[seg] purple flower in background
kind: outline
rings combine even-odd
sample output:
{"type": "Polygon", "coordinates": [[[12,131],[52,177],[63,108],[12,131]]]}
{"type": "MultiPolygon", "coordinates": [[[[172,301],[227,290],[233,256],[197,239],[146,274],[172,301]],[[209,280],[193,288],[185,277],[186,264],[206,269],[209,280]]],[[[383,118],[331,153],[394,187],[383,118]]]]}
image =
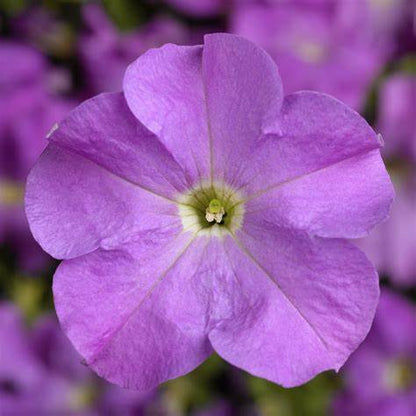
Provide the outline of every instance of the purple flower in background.
{"type": "Polygon", "coordinates": [[[204,46],[178,46],[170,44],[147,52],[128,67],[124,80],[124,93],[102,94],[87,101],[72,112],[49,138],[50,144],[30,174],[27,185],[26,210],[32,232],[44,249],[55,257],[63,260],[54,277],[55,303],[61,325],[88,365],[104,378],[124,386],[143,390],[191,371],[215,351],[229,362],[256,375],[287,386],[302,384],[323,370],[338,369],[369,332],[378,299],[378,275],[363,253],[344,239],[361,237],[387,216],[394,192],[380,156],[381,143],[369,125],[358,114],[334,98],[314,92],[300,92],[284,97],[276,65],[265,52],[243,38],[225,34],[206,35],[204,46]]]}
{"type": "MultiPolygon", "coordinates": [[[[413,20],[414,6],[412,0],[363,0],[361,1],[338,1],[339,15],[339,19],[337,23],[353,37],[358,40],[371,42],[376,47],[381,47],[389,54],[393,53],[397,47],[400,47],[397,37],[402,26],[413,20]]],[[[333,0],[326,0],[328,4],[333,0]]]]}
{"type": "Polygon", "coordinates": [[[377,127],[383,136],[385,145],[382,153],[393,161],[392,171],[397,191],[396,201],[392,208],[390,220],[378,227],[373,234],[359,242],[359,246],[367,253],[376,266],[379,272],[389,276],[394,283],[400,286],[408,287],[416,283],[416,211],[416,170],[414,164],[416,160],[416,121],[414,115],[414,100],[416,96],[416,83],[415,78],[409,75],[398,75],[388,78],[381,89],[380,95],[377,127]],[[396,160],[403,160],[398,167],[396,160]],[[410,162],[407,167],[405,161],[410,162]]]}
{"type": "Polygon", "coordinates": [[[390,77],[383,85],[380,92],[378,120],[377,127],[383,136],[385,143],[384,155],[390,157],[395,158],[400,157],[411,161],[416,162],[416,120],[414,112],[414,106],[416,95],[416,77],[412,75],[398,74],[390,77]]]}
{"type": "Polygon", "coordinates": [[[54,56],[65,57],[69,57],[73,52],[73,33],[69,25],[61,19],[50,9],[43,8],[37,1],[32,7],[28,7],[23,13],[19,14],[14,18],[10,20],[10,28],[13,38],[18,39],[23,43],[31,45],[44,52],[54,56]]]}
{"type": "Polygon", "coordinates": [[[345,366],[344,375],[346,386],[344,392],[335,400],[334,411],[335,415],[344,416],[366,415],[371,416],[413,416],[416,408],[416,350],[415,339],[416,317],[416,308],[405,299],[385,289],[382,292],[374,323],[370,333],[366,340],[351,357],[345,366]]]}
{"type": "Polygon", "coordinates": [[[140,53],[152,47],[160,46],[168,41],[179,43],[186,43],[189,35],[186,29],[179,23],[167,17],[158,17],[135,32],[120,33],[108,18],[104,10],[97,5],[89,5],[83,7],[83,15],[86,28],[84,35],[80,37],[78,46],[80,55],[87,77],[89,86],[94,94],[105,91],[119,91],[122,86],[122,81],[126,66],[132,62],[140,53]]]}
{"type": "Polygon", "coordinates": [[[153,397],[154,393],[141,394],[137,392],[127,391],[115,386],[103,383],[86,367],[81,364],[81,359],[59,328],[57,321],[51,316],[45,316],[36,323],[33,329],[26,328],[16,307],[7,303],[0,303],[0,407],[2,415],[9,416],[28,414],[51,415],[59,414],[90,415],[125,414],[140,414],[153,397]]]}
{"type": "Polygon", "coordinates": [[[48,90],[48,83],[53,81],[53,76],[44,57],[32,48],[12,42],[2,42],[0,46],[0,65],[2,69],[0,76],[0,243],[8,242],[17,249],[21,266],[28,271],[34,271],[41,267],[47,258],[31,237],[23,209],[23,189],[27,174],[46,145],[45,136],[51,128],[72,106],[69,102],[57,97],[48,90]]]}
{"type": "Polygon", "coordinates": [[[112,384],[103,383],[85,366],[81,364],[81,358],[62,332],[55,318],[48,316],[39,320],[33,331],[33,343],[36,356],[49,372],[61,376],[68,384],[68,392],[71,399],[69,405],[77,409],[88,408],[91,413],[103,415],[127,414],[138,415],[144,413],[144,409],[157,398],[155,390],[144,393],[126,390],[112,384]]]}
{"type": "MultiPolygon", "coordinates": [[[[363,107],[371,83],[380,71],[387,55],[384,47],[361,33],[367,26],[357,24],[357,19],[346,20],[347,13],[343,11],[342,3],[353,3],[361,6],[361,2],[321,2],[317,4],[313,2],[277,2],[268,5],[245,2],[238,3],[234,9],[231,21],[231,31],[244,36],[266,48],[278,65],[287,94],[302,89],[310,89],[324,92],[335,96],[354,108],[359,110],[363,107]],[[354,27],[355,33],[351,30],[350,25],[354,27]]],[[[352,12],[350,18],[356,17],[352,12]]]]}
{"type": "MultiPolygon", "coordinates": [[[[231,404],[225,401],[218,400],[218,401],[213,403],[209,405],[205,408],[194,412],[191,416],[231,416],[236,414],[236,410],[231,406],[231,404]]],[[[255,415],[255,413],[249,413],[245,413],[249,416],[251,414],[255,415]]]]}
{"type": "MultiPolygon", "coordinates": [[[[71,410],[82,410],[74,400],[73,391],[69,382],[58,372],[51,371],[51,367],[43,363],[35,353],[34,342],[29,333],[25,328],[18,311],[15,306],[3,302],[0,306],[0,341],[1,345],[0,364],[0,407],[3,415],[34,414],[56,414],[71,410]]],[[[66,362],[69,356],[64,355],[59,357],[66,362]]],[[[78,365],[82,367],[78,359],[78,365]]]]}
{"type": "MultiPolygon", "coordinates": [[[[390,219],[386,222],[377,227],[371,235],[359,241],[359,247],[363,249],[376,266],[377,270],[381,273],[388,276],[396,285],[403,287],[410,287],[416,283],[416,214],[415,210],[416,204],[416,172],[412,172],[410,177],[405,180],[395,180],[396,184],[396,195],[395,202],[392,208],[390,219]]],[[[393,179],[397,178],[393,174],[393,179]]]]}

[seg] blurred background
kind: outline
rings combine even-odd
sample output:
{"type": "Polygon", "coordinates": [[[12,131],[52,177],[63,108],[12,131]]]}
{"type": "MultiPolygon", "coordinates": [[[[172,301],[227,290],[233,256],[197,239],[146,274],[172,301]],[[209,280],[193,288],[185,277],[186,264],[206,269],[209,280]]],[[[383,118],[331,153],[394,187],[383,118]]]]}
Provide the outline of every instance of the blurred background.
{"type": "Polygon", "coordinates": [[[416,77],[416,12],[413,0],[158,0],[58,1],[0,0],[0,415],[349,415],[379,415],[404,416],[416,414],[416,77]],[[23,206],[25,179],[31,167],[46,145],[46,137],[52,126],[80,102],[101,92],[120,90],[124,70],[129,63],[148,49],[169,42],[180,44],[201,44],[204,33],[219,31],[236,33],[251,39],[269,52],[278,64],[286,94],[301,89],[312,89],[334,95],[360,112],[382,136],[385,144],[383,154],[396,188],[396,199],[389,221],[379,226],[370,237],[357,242],[376,265],[380,274],[382,294],[374,325],[368,337],[339,373],[323,373],[302,387],[285,389],[236,369],[214,356],[188,376],[164,384],[157,390],[144,393],[124,390],[99,379],[87,368],[59,328],[54,311],[51,290],[52,275],[58,263],[41,251],[29,233],[23,206]]]}

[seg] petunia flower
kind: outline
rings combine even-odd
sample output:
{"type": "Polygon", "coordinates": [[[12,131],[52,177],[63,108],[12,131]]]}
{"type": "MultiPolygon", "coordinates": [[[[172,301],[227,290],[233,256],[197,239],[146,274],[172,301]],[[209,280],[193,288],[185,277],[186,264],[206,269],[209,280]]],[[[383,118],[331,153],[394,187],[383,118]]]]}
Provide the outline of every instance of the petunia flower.
{"type": "Polygon", "coordinates": [[[143,393],[125,390],[107,383],[103,383],[87,368],[81,364],[81,359],[60,329],[56,319],[48,314],[40,318],[31,329],[24,325],[20,311],[11,303],[3,302],[0,305],[0,340],[1,344],[0,365],[0,407],[2,415],[9,416],[32,414],[41,415],[53,415],[60,414],[85,416],[115,414],[141,414],[151,401],[157,398],[155,392],[143,393]]]}
{"type": "Polygon", "coordinates": [[[410,172],[408,179],[398,176],[393,176],[395,184],[396,194],[395,202],[392,208],[390,219],[379,227],[369,236],[358,241],[358,245],[368,256],[375,265],[379,273],[389,277],[392,283],[400,287],[410,287],[416,284],[416,260],[415,256],[416,248],[416,215],[415,211],[416,203],[416,172],[410,172]]]}
{"type": "Polygon", "coordinates": [[[31,47],[12,41],[7,41],[0,43],[0,65],[2,69],[0,77],[0,244],[8,243],[14,248],[17,254],[20,267],[29,272],[33,272],[43,267],[48,258],[31,237],[23,207],[24,187],[27,174],[48,143],[44,138],[55,122],[59,121],[73,106],[69,99],[64,99],[51,91],[50,84],[54,75],[44,56],[31,47]]]}
{"type": "Polygon", "coordinates": [[[271,55],[278,65],[287,92],[291,93],[301,89],[312,89],[333,95],[358,111],[363,108],[371,83],[383,67],[390,49],[386,50],[386,43],[376,41],[366,33],[370,25],[370,15],[362,21],[363,2],[349,1],[345,2],[319,1],[321,2],[295,0],[291,2],[269,2],[270,4],[239,2],[233,8],[230,21],[230,31],[246,37],[264,47],[271,55]],[[357,4],[357,7],[344,7],[344,3],[357,4]]]}
{"type": "Polygon", "coordinates": [[[123,93],[102,94],[85,102],[72,112],[49,137],[50,144],[31,172],[27,182],[26,211],[34,237],[48,253],[63,261],[55,273],[53,286],[56,308],[62,327],[90,367],[107,379],[128,388],[146,389],[193,370],[215,350],[225,360],[253,374],[290,387],[304,383],[323,370],[339,368],[368,333],[378,300],[378,275],[363,253],[344,239],[361,237],[387,216],[394,192],[380,156],[381,141],[361,116],[332,97],[314,92],[300,92],[284,97],[277,67],[265,52],[243,38],[226,34],[207,35],[203,46],[177,46],[170,44],[148,51],[129,66],[125,74],[123,93]]]}
{"type": "Polygon", "coordinates": [[[359,415],[378,416],[391,416],[395,415],[408,416],[414,415],[416,391],[416,352],[414,334],[416,326],[416,311],[415,306],[404,298],[386,289],[383,288],[373,327],[367,339],[351,357],[343,371],[346,384],[344,390],[336,399],[334,403],[334,415],[339,416],[359,415]]]}
{"type": "MultiPolygon", "coordinates": [[[[212,403],[205,408],[192,413],[192,416],[230,416],[236,414],[236,410],[234,410],[231,404],[223,400],[219,400],[213,403],[212,403]]],[[[251,412],[246,409],[248,415],[255,415],[256,413],[252,411],[251,412]]]]}
{"type": "Polygon", "coordinates": [[[412,162],[416,162],[416,121],[414,116],[413,105],[416,94],[416,77],[411,75],[402,74],[398,73],[388,78],[381,88],[380,95],[377,127],[382,134],[385,142],[384,156],[394,158],[403,158],[412,162]]]}
{"type": "Polygon", "coordinates": [[[365,251],[376,266],[378,271],[389,277],[394,284],[403,287],[409,287],[416,283],[416,259],[414,254],[416,250],[416,214],[415,210],[416,202],[416,132],[416,122],[414,117],[412,104],[416,93],[416,81],[414,77],[402,74],[396,74],[386,80],[381,90],[380,95],[377,127],[383,137],[385,144],[383,155],[391,161],[391,171],[397,193],[396,201],[392,209],[390,220],[379,227],[370,236],[359,241],[360,247],[365,251]]]}
{"type": "Polygon", "coordinates": [[[9,35],[23,43],[34,47],[39,50],[53,57],[62,59],[64,58],[68,59],[73,55],[73,51],[75,36],[69,24],[62,19],[56,9],[44,8],[41,4],[37,3],[23,9],[15,16],[11,17],[8,21],[9,35]]]}
{"type": "Polygon", "coordinates": [[[123,77],[126,66],[134,60],[141,51],[143,52],[151,47],[161,46],[168,40],[178,43],[187,43],[189,35],[186,29],[180,23],[166,17],[157,17],[144,26],[137,30],[122,34],[109,19],[102,7],[93,4],[89,4],[83,7],[82,12],[85,28],[78,43],[78,48],[81,62],[87,78],[88,86],[93,93],[97,93],[105,91],[117,91],[121,89],[123,77]]]}
{"type": "MultiPolygon", "coordinates": [[[[56,414],[65,412],[74,411],[70,385],[65,378],[61,377],[59,373],[50,370],[36,354],[34,346],[37,342],[32,339],[32,335],[25,327],[20,313],[14,305],[4,302],[0,303],[0,339],[1,343],[0,366],[0,407],[3,415],[32,414],[56,414]]],[[[68,362],[68,355],[60,357],[63,361],[68,362]]],[[[82,368],[78,360],[77,365],[82,368]]]]}
{"type": "MultiPolygon", "coordinates": [[[[342,1],[336,2],[339,10],[339,20],[337,23],[353,37],[363,40],[367,40],[373,43],[375,47],[382,47],[389,54],[398,51],[401,47],[398,37],[402,28],[413,21],[414,6],[410,0],[362,0],[361,2],[353,1],[342,1]]],[[[326,0],[329,5],[332,1],[326,0]]]]}

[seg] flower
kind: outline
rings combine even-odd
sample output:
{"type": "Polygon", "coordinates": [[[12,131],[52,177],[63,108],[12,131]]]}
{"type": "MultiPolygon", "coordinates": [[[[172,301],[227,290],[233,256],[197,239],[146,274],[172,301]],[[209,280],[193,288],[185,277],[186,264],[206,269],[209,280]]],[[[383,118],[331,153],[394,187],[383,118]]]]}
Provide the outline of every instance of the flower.
{"type": "Polygon", "coordinates": [[[139,30],[134,31],[124,34],[120,33],[108,18],[104,10],[97,5],[90,4],[83,7],[83,16],[86,29],[80,39],[78,45],[79,52],[83,67],[85,71],[90,89],[95,93],[106,91],[117,91],[121,89],[123,77],[126,66],[134,60],[140,52],[152,47],[160,46],[168,40],[178,43],[186,43],[188,36],[187,30],[177,22],[166,17],[157,17],[139,30]]]}
{"type": "MultiPolygon", "coordinates": [[[[69,390],[66,380],[56,373],[50,371],[34,353],[33,342],[29,333],[25,330],[20,314],[14,305],[2,302],[0,306],[0,337],[2,348],[0,356],[0,403],[3,415],[28,414],[54,414],[70,409],[69,390]]],[[[67,356],[60,357],[65,360],[67,356]]]]}
{"type": "Polygon", "coordinates": [[[44,57],[34,49],[15,42],[3,42],[0,47],[0,65],[3,69],[0,78],[0,243],[8,242],[16,249],[21,267],[27,271],[32,272],[42,267],[48,258],[31,237],[23,210],[24,184],[30,169],[47,144],[45,136],[54,124],[71,109],[72,103],[57,96],[49,91],[49,84],[51,71],[44,57]]]}
{"type": "Polygon", "coordinates": [[[3,415],[38,414],[73,414],[79,415],[114,414],[123,410],[123,414],[138,413],[155,397],[154,392],[143,394],[137,392],[127,391],[115,386],[101,383],[88,368],[81,364],[81,359],[59,328],[57,321],[54,317],[47,315],[40,318],[31,329],[25,328],[20,312],[14,305],[4,302],[0,306],[0,339],[2,347],[0,358],[0,403],[3,415]]]}
{"type": "Polygon", "coordinates": [[[290,387],[303,383],[322,371],[340,367],[369,331],[378,298],[378,276],[364,254],[343,238],[358,238],[387,216],[394,192],[380,156],[381,141],[362,117],[335,99],[315,92],[300,92],[284,97],[276,65],[265,52],[241,37],[225,34],[207,35],[203,46],[178,46],[170,44],[148,51],[128,67],[124,80],[124,93],[103,94],[88,100],[72,112],[49,137],[50,144],[31,172],[27,183],[26,210],[31,229],[37,241],[54,257],[64,259],[54,275],[54,301],[62,327],[90,367],[106,379],[126,387],[144,390],[193,370],[215,350],[225,360],[256,375],[290,387]],[[225,212],[219,224],[206,218],[207,208],[217,210],[217,199],[225,212]]]}
{"type": "Polygon", "coordinates": [[[230,27],[231,32],[244,36],[265,48],[277,63],[287,92],[289,93],[302,89],[308,89],[320,91],[333,95],[357,110],[362,110],[371,83],[380,71],[386,59],[387,53],[382,42],[374,42],[373,37],[362,36],[368,26],[367,20],[364,25],[354,8],[343,7],[344,3],[359,5],[359,9],[363,11],[361,2],[336,2],[324,1],[317,4],[310,2],[292,1],[294,2],[279,2],[267,5],[247,2],[237,3],[232,13],[230,27]]]}
{"type": "Polygon", "coordinates": [[[30,6],[9,20],[9,35],[23,43],[34,47],[52,56],[67,59],[73,54],[74,35],[70,26],[62,19],[58,17],[58,12],[44,7],[38,3],[37,5],[30,6]]]}
{"type": "Polygon", "coordinates": [[[401,28],[412,22],[414,9],[410,0],[363,0],[362,2],[346,1],[342,1],[338,2],[339,12],[339,23],[352,37],[365,39],[373,43],[375,47],[382,45],[383,49],[389,54],[400,48],[398,37],[400,33],[401,28]]]}
{"type": "Polygon", "coordinates": [[[400,157],[410,161],[416,162],[416,125],[414,115],[412,109],[412,105],[416,91],[416,79],[413,75],[397,74],[388,78],[382,87],[380,94],[378,118],[378,129],[382,133],[385,143],[384,155],[388,157],[396,158],[400,157]]]}
{"type": "Polygon", "coordinates": [[[367,339],[352,356],[347,363],[344,372],[346,387],[336,400],[334,405],[335,415],[375,415],[380,416],[395,415],[410,416],[414,414],[414,400],[416,392],[416,353],[414,341],[414,329],[416,325],[416,310],[414,304],[409,303],[406,299],[386,289],[383,288],[373,327],[367,339]]]}
{"type": "Polygon", "coordinates": [[[358,241],[358,245],[369,257],[380,273],[389,277],[394,284],[400,287],[410,287],[416,283],[416,260],[414,254],[416,250],[416,242],[414,237],[416,232],[416,217],[414,209],[416,205],[416,173],[412,172],[410,177],[405,179],[393,176],[395,184],[396,196],[389,221],[382,224],[369,236],[358,241]]]}
{"type": "Polygon", "coordinates": [[[389,277],[394,284],[403,287],[409,287],[416,282],[416,259],[414,255],[416,251],[416,217],[414,208],[416,204],[416,171],[414,162],[416,161],[416,137],[415,122],[412,110],[413,95],[416,90],[416,85],[414,77],[402,74],[396,74],[387,79],[381,89],[378,115],[377,126],[383,137],[385,144],[383,154],[390,162],[390,171],[396,186],[397,194],[395,203],[392,209],[390,220],[380,226],[369,236],[359,241],[359,246],[365,251],[376,266],[379,272],[389,277]]]}
{"type": "MultiPolygon", "coordinates": [[[[236,413],[231,404],[225,401],[218,400],[218,401],[211,404],[205,408],[192,413],[192,416],[230,416],[236,413]]],[[[247,414],[255,414],[257,413],[251,412],[247,412],[247,414]]]]}

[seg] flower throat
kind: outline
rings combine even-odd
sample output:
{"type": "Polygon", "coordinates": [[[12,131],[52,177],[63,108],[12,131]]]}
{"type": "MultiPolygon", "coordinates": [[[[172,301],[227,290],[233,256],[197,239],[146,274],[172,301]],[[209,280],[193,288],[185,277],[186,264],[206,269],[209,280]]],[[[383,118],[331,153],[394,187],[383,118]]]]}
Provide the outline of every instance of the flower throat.
{"type": "Polygon", "coordinates": [[[227,185],[222,183],[201,183],[185,194],[181,195],[178,202],[179,210],[184,229],[193,231],[199,234],[211,234],[215,236],[222,236],[227,233],[231,233],[241,227],[244,211],[242,196],[238,192],[227,185]]]}

